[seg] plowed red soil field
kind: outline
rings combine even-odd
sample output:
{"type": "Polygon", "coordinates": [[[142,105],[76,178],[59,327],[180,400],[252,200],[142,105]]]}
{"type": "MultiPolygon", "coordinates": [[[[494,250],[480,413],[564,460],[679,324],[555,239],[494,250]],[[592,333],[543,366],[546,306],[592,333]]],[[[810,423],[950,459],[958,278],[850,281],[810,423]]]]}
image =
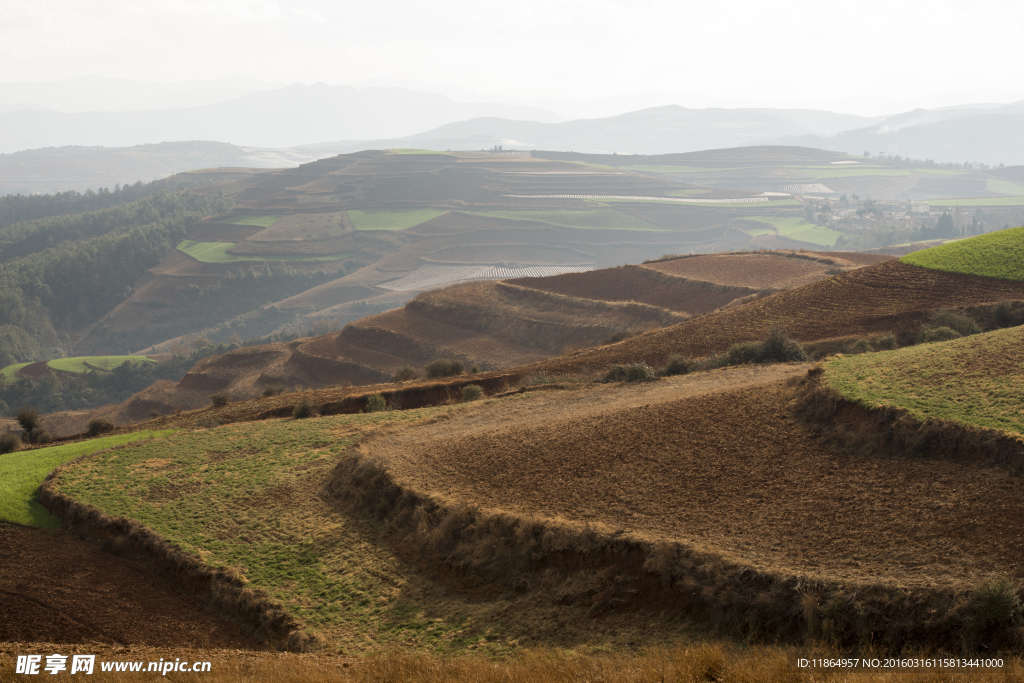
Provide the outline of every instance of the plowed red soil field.
{"type": "Polygon", "coordinates": [[[662,364],[672,353],[697,357],[725,351],[734,343],[763,339],[774,324],[781,324],[789,335],[801,342],[807,342],[841,337],[917,330],[930,312],[938,309],[1024,299],[1024,283],[936,271],[903,264],[893,259],[879,264],[854,270],[719,312],[699,317],[609,346],[586,351],[570,357],[561,357],[524,369],[525,374],[541,371],[560,373],[605,367],[618,363],[644,360],[651,364],[662,364]]]}
{"type": "Polygon", "coordinates": [[[788,413],[786,379],[803,375],[807,364],[727,369],[640,385],[614,385],[574,391],[536,393],[519,400],[479,403],[439,422],[407,426],[376,435],[359,446],[365,454],[383,457],[397,478],[417,489],[488,508],[597,524],[645,536],[683,541],[717,551],[765,570],[812,575],[835,580],[920,586],[973,584],[999,574],[1024,579],[1023,548],[1024,501],[1019,494],[1021,477],[999,468],[967,462],[878,458],[851,460],[827,448],[788,413]]]}
{"type": "Polygon", "coordinates": [[[580,298],[618,302],[634,301],[693,315],[703,314],[717,309],[738,298],[754,293],[756,290],[746,287],[710,287],[688,281],[682,278],[659,276],[640,266],[627,265],[621,267],[581,273],[570,273],[548,277],[511,279],[506,282],[529,288],[580,298]]]}
{"type": "Polygon", "coordinates": [[[0,631],[0,642],[104,643],[175,647],[263,649],[259,641],[236,625],[209,612],[200,601],[173,588],[169,580],[130,560],[112,555],[61,530],[46,530],[0,523],[0,631]]]}
{"type": "Polygon", "coordinates": [[[645,267],[675,276],[733,286],[751,287],[757,289],[787,289],[804,285],[827,277],[827,270],[836,268],[838,264],[765,252],[765,254],[714,254],[694,256],[645,264],[645,267]]]}

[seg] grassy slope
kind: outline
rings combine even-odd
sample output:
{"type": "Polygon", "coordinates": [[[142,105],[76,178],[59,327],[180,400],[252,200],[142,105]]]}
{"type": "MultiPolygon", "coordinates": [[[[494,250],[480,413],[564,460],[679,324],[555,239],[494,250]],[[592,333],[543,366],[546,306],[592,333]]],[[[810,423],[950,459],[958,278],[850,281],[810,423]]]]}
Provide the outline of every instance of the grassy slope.
{"type": "Polygon", "coordinates": [[[907,254],[900,259],[904,263],[946,272],[962,273],[1004,279],[1024,281],[1024,227],[1018,227],[986,234],[907,254]]]}
{"type": "Polygon", "coordinates": [[[7,366],[0,370],[0,381],[12,380],[15,379],[16,373],[22,368],[31,364],[29,361],[24,363],[18,363],[7,366]]]}
{"type": "Polygon", "coordinates": [[[446,407],[405,411],[233,424],[202,431],[181,432],[168,438],[100,453],[65,470],[58,481],[59,490],[108,513],[136,519],[188,552],[201,556],[210,565],[236,567],[253,586],[266,591],[338,649],[350,654],[395,647],[440,653],[475,651],[503,653],[523,645],[554,644],[569,647],[597,642],[620,647],[640,641],[650,645],[679,641],[686,633],[678,624],[646,616],[636,621],[625,615],[607,617],[606,631],[596,630],[584,608],[556,606],[549,596],[525,596],[512,601],[482,599],[431,581],[401,559],[384,540],[384,529],[362,517],[338,509],[318,496],[325,479],[343,451],[368,430],[388,424],[416,421],[451,409],[446,407]]]}
{"type": "Polygon", "coordinates": [[[47,474],[57,467],[77,458],[104,449],[140,440],[167,436],[177,430],[143,431],[26,451],[22,451],[0,456],[0,520],[47,528],[58,528],[61,521],[38,503],[35,493],[47,474]]]}
{"type": "Polygon", "coordinates": [[[228,219],[218,220],[215,222],[242,225],[247,225],[269,227],[282,218],[282,215],[273,215],[255,216],[243,215],[233,217],[228,219]]]}
{"type": "Polygon", "coordinates": [[[1024,435],[1024,413],[1020,410],[1024,402],[1024,331],[1020,328],[1010,328],[956,340],[915,346],[893,351],[842,357],[828,361],[825,366],[825,382],[846,397],[868,408],[887,406],[902,408],[917,419],[939,418],[963,424],[1003,430],[1024,435]]]}
{"type": "Polygon", "coordinates": [[[367,210],[352,210],[348,211],[349,220],[355,229],[367,231],[372,230],[405,230],[438,217],[447,212],[433,209],[400,209],[396,210],[384,209],[371,209],[367,210]]]}
{"type": "Polygon", "coordinates": [[[56,359],[49,362],[48,366],[54,369],[74,373],[84,373],[92,369],[89,365],[106,370],[112,370],[127,361],[133,363],[156,362],[152,359],[144,356],[90,356],[88,357],[75,357],[56,359]]]}
{"type": "Polygon", "coordinates": [[[336,254],[312,257],[289,255],[252,255],[240,256],[228,253],[228,249],[234,246],[234,242],[202,242],[190,240],[184,240],[177,245],[178,250],[203,263],[222,263],[268,261],[281,262],[312,261],[335,261],[347,258],[350,254],[336,254]]]}
{"type": "Polygon", "coordinates": [[[990,192],[994,192],[1007,195],[1024,195],[1024,186],[1012,182],[991,178],[987,180],[986,189],[990,192]]]}
{"type": "Polygon", "coordinates": [[[610,210],[582,211],[537,211],[524,210],[520,211],[504,211],[472,212],[476,214],[508,219],[537,221],[563,227],[591,229],[614,229],[652,231],[665,232],[664,228],[625,213],[610,210]]]}
{"type": "Polygon", "coordinates": [[[810,222],[801,217],[792,217],[754,216],[749,219],[769,224],[777,230],[779,236],[824,246],[833,246],[841,233],[833,229],[810,222]]]}

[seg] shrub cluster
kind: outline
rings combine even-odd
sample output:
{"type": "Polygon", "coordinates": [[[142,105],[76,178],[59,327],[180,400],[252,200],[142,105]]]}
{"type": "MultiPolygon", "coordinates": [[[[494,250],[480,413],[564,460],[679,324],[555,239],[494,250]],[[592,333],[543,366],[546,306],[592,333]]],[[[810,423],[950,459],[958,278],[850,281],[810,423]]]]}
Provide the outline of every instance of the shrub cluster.
{"type": "Polygon", "coordinates": [[[102,418],[93,418],[88,423],[86,433],[90,436],[96,436],[113,431],[116,427],[112,422],[102,418]]]}
{"type": "Polygon", "coordinates": [[[478,385],[468,385],[462,388],[461,395],[463,402],[469,402],[477,400],[483,397],[484,393],[483,388],[478,385]]]}
{"type": "Polygon", "coordinates": [[[211,403],[215,406],[224,406],[230,403],[231,397],[228,393],[221,392],[210,396],[211,403]]]}
{"type": "Polygon", "coordinates": [[[11,453],[19,449],[19,440],[13,434],[2,434],[0,437],[0,455],[11,453]]]}
{"type": "Polygon", "coordinates": [[[418,373],[411,365],[406,365],[399,368],[393,373],[392,380],[394,382],[400,382],[412,380],[418,378],[418,373]]]}
{"type": "Polygon", "coordinates": [[[797,342],[787,336],[781,326],[776,325],[771,329],[767,338],[760,342],[745,342],[734,345],[727,352],[727,362],[731,365],[750,363],[763,363],[801,361],[808,361],[808,356],[797,342]]]}
{"type": "Polygon", "coordinates": [[[649,381],[655,379],[655,373],[646,362],[636,362],[624,365],[617,365],[612,368],[602,377],[601,382],[628,382],[649,381]]]}
{"type": "Polygon", "coordinates": [[[424,372],[428,378],[437,378],[461,375],[464,371],[464,365],[461,361],[450,359],[436,359],[428,363],[424,368],[424,372]]]}
{"type": "Polygon", "coordinates": [[[23,430],[23,440],[27,443],[33,444],[44,443],[50,441],[51,437],[49,433],[41,424],[38,412],[34,407],[28,406],[24,406],[17,411],[15,418],[23,430]]]}
{"type": "Polygon", "coordinates": [[[377,412],[384,412],[387,408],[387,403],[384,397],[380,394],[374,394],[369,397],[367,401],[366,411],[370,413],[377,412]]]}
{"type": "Polygon", "coordinates": [[[972,317],[964,312],[953,309],[944,309],[933,312],[926,323],[922,327],[917,336],[917,343],[924,343],[946,341],[980,333],[982,329],[972,317]]]}
{"type": "Polygon", "coordinates": [[[313,404],[307,400],[303,400],[297,403],[296,403],[293,409],[293,419],[303,419],[315,416],[315,408],[313,404]]]}

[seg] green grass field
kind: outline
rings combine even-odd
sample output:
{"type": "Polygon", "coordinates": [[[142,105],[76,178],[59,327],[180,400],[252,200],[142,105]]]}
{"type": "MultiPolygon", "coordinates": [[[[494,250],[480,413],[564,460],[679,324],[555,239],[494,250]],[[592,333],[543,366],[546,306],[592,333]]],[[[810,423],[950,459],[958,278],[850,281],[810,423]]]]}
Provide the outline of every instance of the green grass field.
{"type": "Polygon", "coordinates": [[[84,373],[91,370],[90,366],[105,370],[112,370],[126,362],[136,363],[157,362],[150,358],[143,356],[92,356],[88,357],[74,357],[51,360],[47,365],[53,369],[75,373],[84,373]]]}
{"type": "Polygon", "coordinates": [[[609,229],[632,230],[663,232],[667,229],[628,214],[612,210],[578,211],[526,211],[505,211],[473,212],[478,215],[517,220],[524,220],[541,222],[556,226],[583,229],[609,229]]]}
{"type": "Polygon", "coordinates": [[[17,372],[22,368],[32,364],[30,363],[18,363],[7,366],[0,370],[0,381],[14,380],[17,372]]]}
{"type": "Polygon", "coordinates": [[[216,221],[214,222],[231,224],[269,227],[282,218],[282,215],[265,215],[261,216],[247,215],[243,215],[216,221]]]}
{"type": "Polygon", "coordinates": [[[448,212],[432,209],[372,209],[368,210],[351,210],[347,212],[350,222],[356,230],[370,231],[375,230],[382,230],[401,231],[431,220],[448,212]]]}
{"type": "Polygon", "coordinates": [[[1024,280],[1024,227],[1017,227],[959,240],[939,246],[910,253],[899,259],[904,263],[946,272],[962,273],[1011,280],[1024,280]]]}
{"type": "Polygon", "coordinates": [[[61,521],[38,503],[36,490],[48,474],[54,469],[76,458],[109,448],[145,439],[157,439],[167,436],[177,430],[160,431],[143,431],[94,439],[82,442],[48,447],[34,450],[20,451],[0,456],[0,520],[26,525],[48,528],[57,528],[61,521]]]}
{"type": "Polygon", "coordinates": [[[989,178],[987,181],[986,189],[990,192],[994,192],[1007,195],[1024,195],[1024,186],[1019,184],[1003,180],[989,178]]]}
{"type": "Polygon", "coordinates": [[[826,362],[824,378],[827,384],[849,399],[868,408],[888,406],[902,408],[918,420],[937,418],[973,426],[998,429],[1024,435],[1024,342],[1020,328],[1009,328],[955,340],[914,346],[892,351],[846,356],[826,362]]]}
{"type": "Polygon", "coordinates": [[[753,236],[777,231],[779,236],[823,246],[833,246],[841,233],[833,229],[810,222],[801,217],[761,216],[757,216],[748,218],[771,226],[775,229],[756,232],[752,230],[745,231],[753,236]]]}
{"type": "Polygon", "coordinates": [[[964,198],[952,199],[938,199],[928,200],[929,205],[941,207],[948,206],[1024,206],[1024,196],[1009,196],[1005,197],[964,198]]]}
{"type": "MultiPolygon", "coordinates": [[[[473,643],[462,632],[483,627],[455,609],[439,616],[410,583],[409,568],[379,539],[380,533],[371,525],[343,514],[318,496],[324,480],[344,450],[355,443],[361,430],[425,418],[449,408],[424,409],[301,420],[273,420],[179,433],[163,439],[103,452],[68,469],[59,477],[59,491],[112,514],[137,520],[189,553],[202,557],[212,567],[236,567],[254,587],[265,591],[346,652],[362,651],[388,644],[439,651],[464,648],[473,643]]],[[[500,641],[492,647],[508,647],[500,641]]]]}
{"type": "Polygon", "coordinates": [[[203,242],[188,240],[184,240],[177,245],[177,249],[200,262],[207,263],[262,262],[336,261],[348,258],[350,254],[337,254],[311,257],[307,256],[284,255],[280,256],[268,255],[252,255],[240,256],[228,253],[228,249],[234,246],[234,242],[203,242]]]}

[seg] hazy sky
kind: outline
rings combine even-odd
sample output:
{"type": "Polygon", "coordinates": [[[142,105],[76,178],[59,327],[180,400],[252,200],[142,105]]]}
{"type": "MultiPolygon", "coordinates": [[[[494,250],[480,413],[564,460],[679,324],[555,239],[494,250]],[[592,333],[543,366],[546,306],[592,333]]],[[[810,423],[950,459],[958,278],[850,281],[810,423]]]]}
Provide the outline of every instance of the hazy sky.
{"type": "Polygon", "coordinates": [[[1024,62],[1021,58],[1024,1],[888,1],[664,2],[657,0],[511,0],[503,2],[448,0],[373,1],[265,0],[0,0],[0,82],[53,80],[92,74],[152,81],[177,81],[243,75],[267,81],[340,84],[382,77],[448,84],[501,97],[583,99],[644,91],[678,92],[679,104],[694,106],[723,105],[816,106],[866,114],[890,111],[884,101],[914,103],[926,96],[954,92],[929,103],[936,106],[954,101],[1005,101],[1024,96],[1024,62]]]}

